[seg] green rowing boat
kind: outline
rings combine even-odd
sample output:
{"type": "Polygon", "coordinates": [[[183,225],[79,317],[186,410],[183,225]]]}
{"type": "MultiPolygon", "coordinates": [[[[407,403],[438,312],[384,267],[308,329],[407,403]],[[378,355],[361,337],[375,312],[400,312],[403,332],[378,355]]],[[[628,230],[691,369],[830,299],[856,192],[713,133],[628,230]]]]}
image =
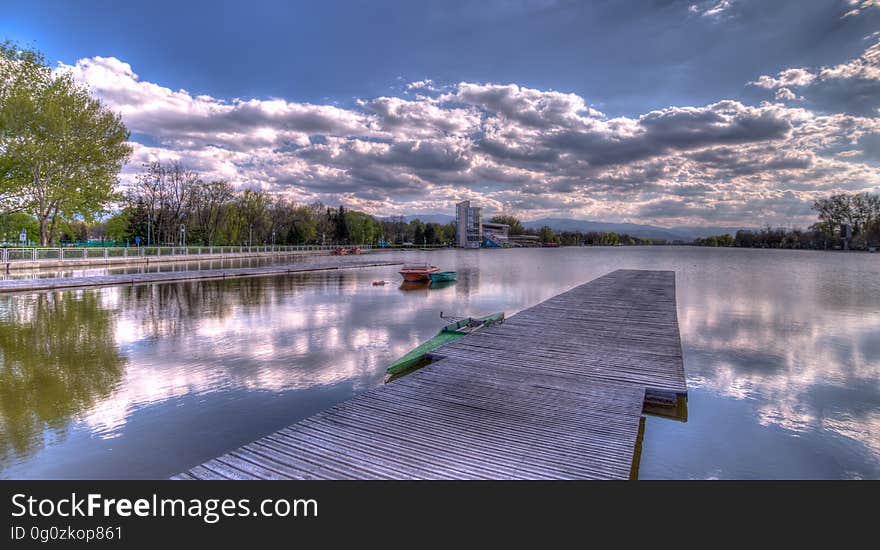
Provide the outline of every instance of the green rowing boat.
{"type": "Polygon", "coordinates": [[[454,281],[457,276],[457,272],[453,271],[442,271],[440,272],[430,273],[429,275],[432,282],[443,282],[454,281]]]}
{"type": "Polygon", "coordinates": [[[504,318],[504,313],[500,312],[488,316],[476,318],[468,317],[446,325],[436,336],[418,346],[390,365],[386,371],[386,380],[414,368],[427,359],[427,353],[445,344],[456,340],[481,328],[502,322],[504,318]]]}

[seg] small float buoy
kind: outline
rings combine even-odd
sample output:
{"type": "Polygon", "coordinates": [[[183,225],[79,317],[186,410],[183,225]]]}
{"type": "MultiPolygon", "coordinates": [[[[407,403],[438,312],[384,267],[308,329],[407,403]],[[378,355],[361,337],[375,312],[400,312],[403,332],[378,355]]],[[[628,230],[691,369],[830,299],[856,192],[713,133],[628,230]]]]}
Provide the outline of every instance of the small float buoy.
{"type": "Polygon", "coordinates": [[[374,286],[381,286],[386,284],[386,281],[382,280],[378,281],[373,281],[372,284],[374,286]]]}

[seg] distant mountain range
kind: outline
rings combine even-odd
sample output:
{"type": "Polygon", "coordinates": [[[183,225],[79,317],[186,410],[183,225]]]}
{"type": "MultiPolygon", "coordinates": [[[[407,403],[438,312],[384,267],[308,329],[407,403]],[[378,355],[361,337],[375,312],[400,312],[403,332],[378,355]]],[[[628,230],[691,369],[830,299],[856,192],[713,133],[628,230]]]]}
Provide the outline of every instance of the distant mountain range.
{"type": "Polygon", "coordinates": [[[657,226],[629,223],[600,222],[562,218],[544,218],[540,219],[522,222],[526,228],[539,229],[545,225],[558,232],[567,231],[594,232],[613,232],[642,238],[674,241],[678,240],[688,242],[698,238],[728,233],[735,234],[741,227],[699,226],[679,226],[666,228],[657,226]]]}
{"type": "MultiPolygon", "coordinates": [[[[543,218],[522,222],[524,227],[537,230],[546,225],[558,232],[568,231],[593,232],[611,232],[649,239],[690,242],[695,239],[728,233],[735,234],[741,227],[703,226],[677,226],[668,228],[656,226],[631,223],[620,223],[591,221],[566,218],[543,218]]],[[[431,222],[445,224],[454,222],[455,217],[446,214],[403,215],[404,220],[408,222],[417,218],[426,223],[431,222]]]]}
{"type": "Polygon", "coordinates": [[[560,218],[542,218],[523,222],[524,227],[532,229],[539,229],[544,226],[548,226],[556,232],[570,231],[591,232],[613,232],[621,234],[628,234],[634,237],[663,240],[691,240],[677,232],[672,231],[666,228],[629,223],[622,223],[600,222],[560,218]]]}
{"type": "Polygon", "coordinates": [[[755,228],[739,226],[735,227],[707,226],[677,226],[668,229],[671,231],[680,234],[688,240],[726,234],[735,235],[737,231],[745,229],[755,230],[755,228]]]}

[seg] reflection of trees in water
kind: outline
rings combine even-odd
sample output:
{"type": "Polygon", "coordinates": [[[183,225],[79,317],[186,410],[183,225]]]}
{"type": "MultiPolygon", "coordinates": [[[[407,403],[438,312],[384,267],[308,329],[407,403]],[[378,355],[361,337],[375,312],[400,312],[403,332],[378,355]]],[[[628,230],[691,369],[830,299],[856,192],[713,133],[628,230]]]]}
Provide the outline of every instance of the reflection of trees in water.
{"type": "Polygon", "coordinates": [[[219,284],[189,283],[156,284],[136,286],[123,289],[121,300],[121,309],[132,314],[139,319],[145,332],[153,336],[159,336],[179,333],[188,325],[187,321],[207,312],[212,316],[223,317],[231,313],[231,306],[219,284]]]}
{"type": "Polygon", "coordinates": [[[468,297],[480,287],[480,269],[462,269],[458,273],[456,288],[456,294],[463,298],[468,297]]]}
{"type": "Polygon", "coordinates": [[[27,297],[6,298],[0,305],[0,465],[6,463],[12,454],[25,455],[37,452],[45,429],[54,430],[58,436],[74,416],[86,411],[111,394],[121,378],[125,368],[125,360],[116,347],[112,312],[101,308],[99,294],[95,292],[59,292],[50,294],[42,293],[27,297]]]}
{"type": "Polygon", "coordinates": [[[267,284],[259,279],[241,279],[239,280],[205,281],[135,286],[123,290],[121,309],[134,313],[140,320],[146,332],[154,336],[179,334],[184,330],[191,327],[192,322],[205,317],[224,318],[232,315],[237,306],[262,303],[265,299],[267,284]],[[230,285],[238,285],[240,292],[230,292],[230,285]]]}
{"type": "Polygon", "coordinates": [[[242,278],[222,280],[208,280],[176,283],[145,285],[121,288],[121,309],[132,314],[139,319],[143,331],[152,336],[179,335],[192,328],[194,324],[206,318],[224,319],[234,315],[237,309],[243,306],[249,309],[267,307],[281,302],[289,295],[302,291],[306,288],[341,292],[357,280],[353,273],[333,272],[329,274],[314,273],[292,274],[283,276],[242,278]]]}

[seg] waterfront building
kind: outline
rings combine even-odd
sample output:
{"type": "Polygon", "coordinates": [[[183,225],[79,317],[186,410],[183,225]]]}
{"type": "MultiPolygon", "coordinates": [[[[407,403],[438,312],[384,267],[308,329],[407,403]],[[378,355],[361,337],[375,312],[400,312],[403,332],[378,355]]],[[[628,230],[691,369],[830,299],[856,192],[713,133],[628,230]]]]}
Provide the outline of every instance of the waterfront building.
{"type": "Polygon", "coordinates": [[[456,246],[464,248],[479,248],[483,240],[482,208],[478,207],[474,207],[470,206],[470,201],[462,201],[456,205],[456,246]]]}
{"type": "Polygon", "coordinates": [[[541,246],[540,237],[535,235],[513,235],[508,237],[508,241],[512,246],[519,247],[537,247],[541,246]]]}
{"type": "Polygon", "coordinates": [[[483,246],[490,247],[503,247],[508,245],[509,239],[509,225],[489,222],[482,222],[483,242],[483,246]]]}

